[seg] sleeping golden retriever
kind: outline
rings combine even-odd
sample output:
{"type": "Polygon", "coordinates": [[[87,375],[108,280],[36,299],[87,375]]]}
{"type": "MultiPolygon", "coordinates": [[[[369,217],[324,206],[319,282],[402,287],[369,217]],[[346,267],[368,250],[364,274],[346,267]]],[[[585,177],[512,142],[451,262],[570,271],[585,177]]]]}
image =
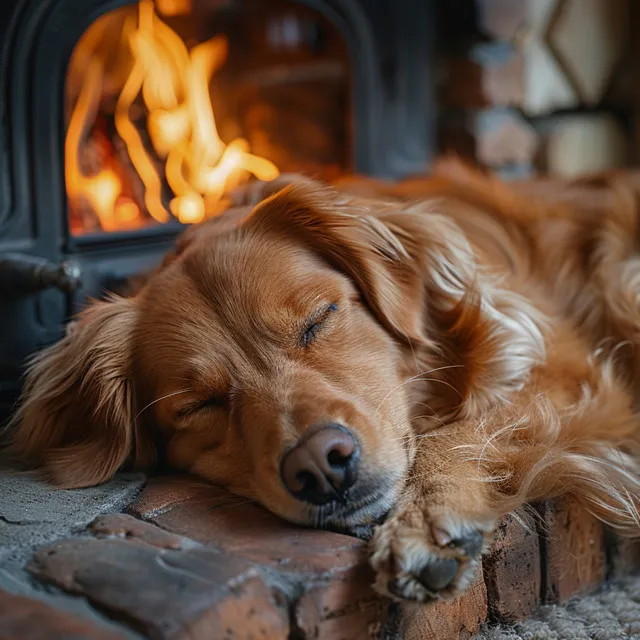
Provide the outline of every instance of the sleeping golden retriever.
{"type": "Polygon", "coordinates": [[[354,179],[334,189],[299,177],[250,186],[227,214],[186,232],[173,252],[134,296],[93,303],[69,329],[66,338],[37,356],[29,369],[20,410],[14,421],[13,447],[62,487],[81,487],[103,482],[124,465],[146,469],[158,458],[258,501],[283,518],[309,526],[349,530],[376,522],[370,550],[378,590],[395,598],[421,601],[458,594],[467,585],[500,517],[529,501],[570,493],[599,518],[629,535],[640,533],[640,420],[634,407],[640,369],[640,296],[639,219],[635,188],[628,176],[605,176],[580,183],[533,182],[510,188],[452,163],[433,177],[392,186],[354,179]]]}

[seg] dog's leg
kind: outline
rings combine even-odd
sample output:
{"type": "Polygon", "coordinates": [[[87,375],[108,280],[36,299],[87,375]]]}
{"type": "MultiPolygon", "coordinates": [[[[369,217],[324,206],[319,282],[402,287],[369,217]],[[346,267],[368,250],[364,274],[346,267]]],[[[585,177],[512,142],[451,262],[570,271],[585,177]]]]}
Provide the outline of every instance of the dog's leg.
{"type": "Polygon", "coordinates": [[[494,502],[492,487],[482,468],[471,459],[465,448],[475,437],[474,424],[459,423],[418,436],[418,446],[413,467],[404,490],[397,504],[384,524],[377,528],[372,543],[372,564],[377,574],[376,589],[381,593],[405,600],[426,601],[439,596],[453,596],[465,589],[472,579],[482,551],[488,547],[495,524],[501,514],[494,502]]]}
{"type": "Polygon", "coordinates": [[[377,529],[372,540],[372,564],[377,574],[376,587],[380,592],[406,600],[426,601],[435,597],[453,597],[469,585],[482,552],[490,545],[493,530],[500,517],[531,501],[571,494],[596,516],[628,534],[640,536],[640,464],[640,421],[631,408],[631,395],[603,370],[599,384],[586,389],[577,401],[560,407],[554,406],[551,393],[524,392],[510,404],[496,407],[479,419],[461,421],[418,436],[415,461],[404,491],[386,522],[377,529]]]}

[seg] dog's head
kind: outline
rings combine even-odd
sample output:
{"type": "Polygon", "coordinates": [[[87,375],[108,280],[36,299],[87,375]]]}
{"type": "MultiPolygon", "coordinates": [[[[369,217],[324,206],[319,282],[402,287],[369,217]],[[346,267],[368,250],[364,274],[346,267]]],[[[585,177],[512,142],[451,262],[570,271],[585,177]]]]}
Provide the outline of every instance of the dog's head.
{"type": "MultiPolygon", "coordinates": [[[[446,404],[462,407],[461,400],[477,403],[487,367],[479,360],[484,340],[496,338],[482,322],[481,304],[468,298],[474,287],[472,261],[455,225],[435,214],[414,215],[383,205],[375,214],[328,188],[307,184],[287,188],[259,205],[237,225],[212,224],[190,232],[178,255],[159,271],[135,297],[92,304],[63,340],[38,356],[29,371],[14,440],[19,452],[44,466],[55,482],[65,487],[92,485],[106,480],[128,461],[133,467],[150,467],[158,453],[173,467],[192,472],[258,501],[290,521],[319,526],[352,526],[383,516],[394,502],[413,457],[412,423],[418,374],[433,364],[463,360],[464,381],[440,387],[446,404]],[[434,335],[444,332],[452,337],[447,346],[434,335]]],[[[508,384],[513,371],[493,370],[508,384]]]]}

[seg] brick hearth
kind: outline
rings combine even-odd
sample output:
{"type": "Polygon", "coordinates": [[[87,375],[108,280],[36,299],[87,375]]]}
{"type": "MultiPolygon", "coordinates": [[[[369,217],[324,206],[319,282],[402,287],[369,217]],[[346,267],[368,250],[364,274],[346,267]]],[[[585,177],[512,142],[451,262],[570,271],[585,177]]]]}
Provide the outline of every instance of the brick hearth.
{"type": "Polygon", "coordinates": [[[124,512],[98,516],[90,525],[37,548],[27,559],[26,568],[32,582],[26,596],[5,579],[0,596],[0,639],[15,640],[71,638],[104,639],[148,637],[161,640],[262,638],[323,639],[407,638],[411,640],[445,640],[471,637],[484,622],[521,620],[543,602],[563,602],[575,594],[592,590],[613,574],[638,565],[638,545],[618,541],[595,520],[568,500],[538,505],[526,528],[510,517],[502,523],[492,551],[468,594],[456,600],[419,606],[399,606],[375,594],[370,587],[373,576],[367,562],[366,543],[344,535],[303,529],[287,524],[255,504],[187,477],[153,478],[124,512]],[[92,614],[68,604],[80,601],[92,614]]]}

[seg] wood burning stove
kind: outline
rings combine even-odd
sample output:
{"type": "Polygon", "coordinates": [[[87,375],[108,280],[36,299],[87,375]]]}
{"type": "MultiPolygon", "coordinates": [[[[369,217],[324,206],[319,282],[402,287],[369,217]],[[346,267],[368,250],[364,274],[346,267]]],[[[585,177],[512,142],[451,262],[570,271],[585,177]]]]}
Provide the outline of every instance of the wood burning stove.
{"type": "Polygon", "coordinates": [[[425,0],[144,0],[140,4],[117,0],[19,0],[1,5],[0,16],[0,406],[9,407],[18,393],[25,358],[62,336],[66,320],[90,298],[121,290],[131,277],[154,266],[185,225],[215,214],[224,203],[225,190],[253,174],[265,179],[277,171],[298,171],[328,178],[351,172],[390,177],[422,172],[431,160],[434,143],[431,56],[431,4],[425,0]]]}

